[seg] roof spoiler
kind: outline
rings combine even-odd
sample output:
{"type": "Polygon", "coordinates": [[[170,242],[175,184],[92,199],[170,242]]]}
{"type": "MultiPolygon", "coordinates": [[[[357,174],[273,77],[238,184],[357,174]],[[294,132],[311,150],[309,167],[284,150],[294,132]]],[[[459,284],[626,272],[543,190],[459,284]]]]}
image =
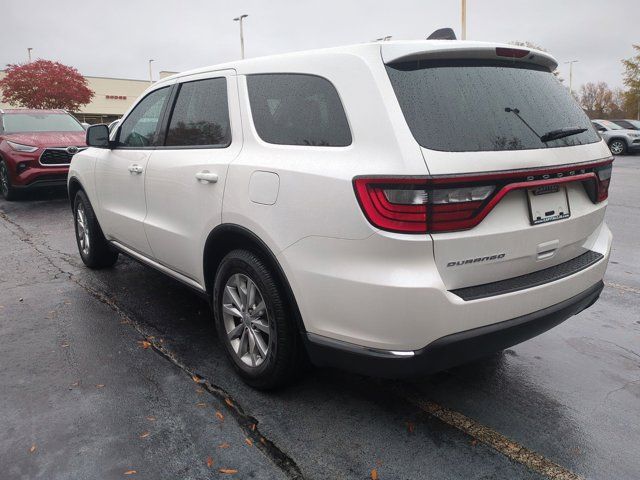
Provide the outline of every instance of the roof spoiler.
{"type": "Polygon", "coordinates": [[[435,31],[428,36],[426,40],[458,40],[452,28],[447,27],[445,28],[441,28],[435,31]]]}

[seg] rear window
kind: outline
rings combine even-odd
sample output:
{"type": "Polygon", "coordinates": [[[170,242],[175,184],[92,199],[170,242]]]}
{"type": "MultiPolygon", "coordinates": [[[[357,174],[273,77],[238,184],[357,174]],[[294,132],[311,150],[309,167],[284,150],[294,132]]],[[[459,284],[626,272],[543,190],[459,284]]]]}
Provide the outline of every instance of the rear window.
{"type": "Polygon", "coordinates": [[[317,76],[298,74],[262,74],[247,76],[249,97],[254,124],[257,132],[262,140],[269,143],[285,145],[327,146],[346,146],[351,144],[351,135],[344,110],[335,88],[328,80],[317,76]]]}
{"type": "Polygon", "coordinates": [[[85,130],[75,118],[70,115],[62,113],[57,114],[41,113],[19,113],[17,114],[5,114],[2,119],[5,133],[36,132],[81,132],[85,130]]]}
{"type": "Polygon", "coordinates": [[[537,149],[596,143],[599,139],[587,117],[568,91],[548,69],[530,64],[507,61],[429,61],[421,60],[387,65],[388,74],[405,117],[413,135],[421,146],[432,150],[459,152],[537,149]],[[539,138],[547,133],[565,128],[586,128],[585,132],[545,142],[539,138]]]}

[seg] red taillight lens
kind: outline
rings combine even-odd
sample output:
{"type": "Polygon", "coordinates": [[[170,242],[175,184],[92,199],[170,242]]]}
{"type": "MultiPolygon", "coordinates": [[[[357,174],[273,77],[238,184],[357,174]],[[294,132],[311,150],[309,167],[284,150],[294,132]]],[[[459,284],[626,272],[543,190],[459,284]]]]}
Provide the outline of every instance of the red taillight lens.
{"type": "Polygon", "coordinates": [[[498,56],[512,58],[524,58],[531,52],[528,50],[512,48],[496,47],[496,55],[498,56]]]}
{"type": "Polygon", "coordinates": [[[468,224],[478,210],[495,189],[494,185],[477,185],[454,188],[434,188],[421,179],[399,179],[357,178],[354,182],[356,192],[364,213],[373,225],[384,230],[406,233],[423,233],[471,228],[468,224]]]}
{"type": "Polygon", "coordinates": [[[612,171],[612,166],[613,165],[609,164],[604,166],[596,168],[595,171],[597,178],[597,202],[601,202],[608,198],[608,193],[612,171]]]}
{"type": "Polygon", "coordinates": [[[595,204],[607,199],[613,159],[609,158],[601,161],[553,167],[450,176],[418,177],[361,177],[353,179],[357,198],[365,215],[371,224],[383,230],[404,233],[430,233],[467,230],[479,224],[508,192],[553,184],[563,184],[581,181],[588,195],[595,204]]]}

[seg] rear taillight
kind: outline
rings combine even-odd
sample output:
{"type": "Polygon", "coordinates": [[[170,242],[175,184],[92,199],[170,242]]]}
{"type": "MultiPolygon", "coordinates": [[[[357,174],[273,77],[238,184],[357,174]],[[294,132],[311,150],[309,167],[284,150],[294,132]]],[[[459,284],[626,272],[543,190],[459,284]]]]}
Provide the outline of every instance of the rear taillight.
{"type": "Polygon", "coordinates": [[[512,191],[552,184],[561,184],[581,181],[594,204],[603,201],[607,198],[612,169],[612,158],[599,162],[548,168],[452,176],[422,177],[359,177],[354,179],[354,187],[357,198],[365,215],[371,224],[383,230],[402,233],[431,233],[457,231],[471,229],[481,222],[505,195],[512,191]]]}
{"type": "Polygon", "coordinates": [[[496,55],[498,56],[512,58],[524,58],[531,52],[528,50],[514,48],[510,48],[498,47],[496,49],[496,55]]]}
{"type": "Polygon", "coordinates": [[[407,233],[423,233],[456,230],[470,228],[469,223],[495,189],[495,185],[477,185],[449,188],[434,188],[425,179],[397,178],[356,178],[354,184],[358,199],[366,216],[373,225],[384,230],[407,233]]]}
{"type": "Polygon", "coordinates": [[[596,201],[599,202],[603,201],[608,198],[608,193],[612,171],[612,163],[604,166],[598,167],[594,169],[597,177],[597,190],[596,201]]]}

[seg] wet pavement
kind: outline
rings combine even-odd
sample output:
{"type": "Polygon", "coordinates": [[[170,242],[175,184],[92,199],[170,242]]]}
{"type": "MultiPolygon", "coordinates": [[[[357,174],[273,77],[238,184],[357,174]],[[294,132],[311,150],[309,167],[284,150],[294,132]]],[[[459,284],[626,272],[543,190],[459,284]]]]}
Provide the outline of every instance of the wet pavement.
{"type": "Polygon", "coordinates": [[[484,360],[412,382],[378,380],[332,370],[314,369],[293,387],[272,394],[248,389],[234,374],[217,343],[207,304],[190,290],[147,267],[123,257],[112,270],[90,271],[82,266],[75,246],[71,213],[64,192],[45,192],[13,203],[0,201],[0,414],[0,478],[241,478],[368,479],[374,468],[380,479],[591,478],[639,479],[640,475],[640,166],[640,156],[616,159],[607,218],[615,239],[604,292],[597,304],[543,335],[484,360]]]}

